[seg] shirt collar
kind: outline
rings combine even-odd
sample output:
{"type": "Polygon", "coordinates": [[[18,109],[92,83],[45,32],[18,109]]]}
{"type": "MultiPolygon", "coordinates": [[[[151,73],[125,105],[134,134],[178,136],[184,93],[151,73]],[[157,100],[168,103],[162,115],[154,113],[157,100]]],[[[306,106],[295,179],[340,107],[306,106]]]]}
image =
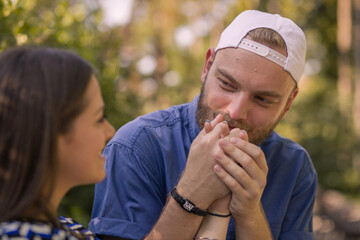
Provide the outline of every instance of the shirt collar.
{"type": "Polygon", "coordinates": [[[189,125],[191,140],[193,141],[197,136],[200,132],[200,129],[198,123],[197,124],[196,113],[199,99],[199,95],[197,95],[189,104],[188,114],[189,118],[189,125]]]}

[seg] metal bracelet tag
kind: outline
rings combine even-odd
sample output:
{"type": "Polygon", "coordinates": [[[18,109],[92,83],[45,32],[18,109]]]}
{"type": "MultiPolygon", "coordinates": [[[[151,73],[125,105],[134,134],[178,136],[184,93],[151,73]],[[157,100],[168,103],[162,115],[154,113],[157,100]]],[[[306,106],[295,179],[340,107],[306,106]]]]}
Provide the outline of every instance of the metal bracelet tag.
{"type": "Polygon", "coordinates": [[[186,202],[183,204],[183,206],[186,210],[190,212],[194,207],[195,206],[188,201],[184,201],[186,202]]]}

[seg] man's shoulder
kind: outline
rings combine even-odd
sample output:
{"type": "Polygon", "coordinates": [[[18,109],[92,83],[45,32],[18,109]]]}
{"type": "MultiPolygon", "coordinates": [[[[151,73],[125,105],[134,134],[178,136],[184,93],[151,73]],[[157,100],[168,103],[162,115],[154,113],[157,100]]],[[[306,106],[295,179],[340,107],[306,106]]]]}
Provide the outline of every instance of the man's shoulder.
{"type": "Polygon", "coordinates": [[[288,138],[282,136],[277,133],[278,132],[273,131],[271,135],[269,137],[261,146],[261,148],[265,151],[275,150],[280,151],[300,152],[305,152],[307,155],[307,153],[306,149],[296,142],[288,138]]]}
{"type": "Polygon", "coordinates": [[[316,173],[310,156],[306,149],[299,144],[292,140],[284,137],[278,134],[274,131],[271,135],[261,146],[261,147],[265,154],[268,162],[268,165],[273,167],[281,165],[285,167],[286,166],[290,167],[290,166],[298,168],[305,168],[309,171],[316,173]]]}
{"type": "Polygon", "coordinates": [[[174,127],[178,125],[181,127],[187,127],[189,121],[188,111],[189,103],[185,103],[187,104],[175,105],[170,107],[164,110],[160,110],[140,116],[133,120],[127,123],[118,129],[116,133],[112,139],[109,143],[117,142],[120,140],[125,140],[131,142],[137,141],[141,138],[146,137],[150,137],[154,134],[157,135],[163,134],[163,137],[170,136],[168,133],[174,131],[178,128],[174,127]]]}

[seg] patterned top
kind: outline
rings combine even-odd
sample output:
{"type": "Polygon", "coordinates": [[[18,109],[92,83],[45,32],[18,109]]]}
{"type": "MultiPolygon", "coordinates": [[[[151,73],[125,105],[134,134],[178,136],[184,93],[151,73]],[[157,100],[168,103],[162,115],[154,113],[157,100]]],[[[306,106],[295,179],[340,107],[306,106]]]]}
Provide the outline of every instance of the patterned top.
{"type": "Polygon", "coordinates": [[[63,228],[59,228],[55,227],[49,223],[44,221],[25,222],[14,220],[9,221],[0,223],[0,240],[5,240],[9,239],[14,240],[27,240],[25,239],[34,240],[76,240],[80,239],[93,240],[99,240],[91,231],[87,229],[82,225],[70,218],[60,217],[59,220],[63,228]]]}

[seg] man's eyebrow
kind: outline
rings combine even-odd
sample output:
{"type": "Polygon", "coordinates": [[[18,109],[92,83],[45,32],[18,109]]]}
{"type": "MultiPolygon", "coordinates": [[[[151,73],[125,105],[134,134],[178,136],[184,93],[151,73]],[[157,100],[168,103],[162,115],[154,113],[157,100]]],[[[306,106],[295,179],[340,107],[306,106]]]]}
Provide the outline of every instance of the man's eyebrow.
{"type": "Polygon", "coordinates": [[[222,75],[226,78],[234,85],[238,85],[238,83],[235,78],[234,78],[228,73],[223,69],[222,69],[218,67],[217,66],[217,70],[216,72],[220,73],[222,75]]]}
{"type": "Polygon", "coordinates": [[[275,92],[269,91],[256,91],[255,94],[258,95],[262,96],[266,96],[274,98],[281,99],[283,96],[280,94],[275,92]]]}

